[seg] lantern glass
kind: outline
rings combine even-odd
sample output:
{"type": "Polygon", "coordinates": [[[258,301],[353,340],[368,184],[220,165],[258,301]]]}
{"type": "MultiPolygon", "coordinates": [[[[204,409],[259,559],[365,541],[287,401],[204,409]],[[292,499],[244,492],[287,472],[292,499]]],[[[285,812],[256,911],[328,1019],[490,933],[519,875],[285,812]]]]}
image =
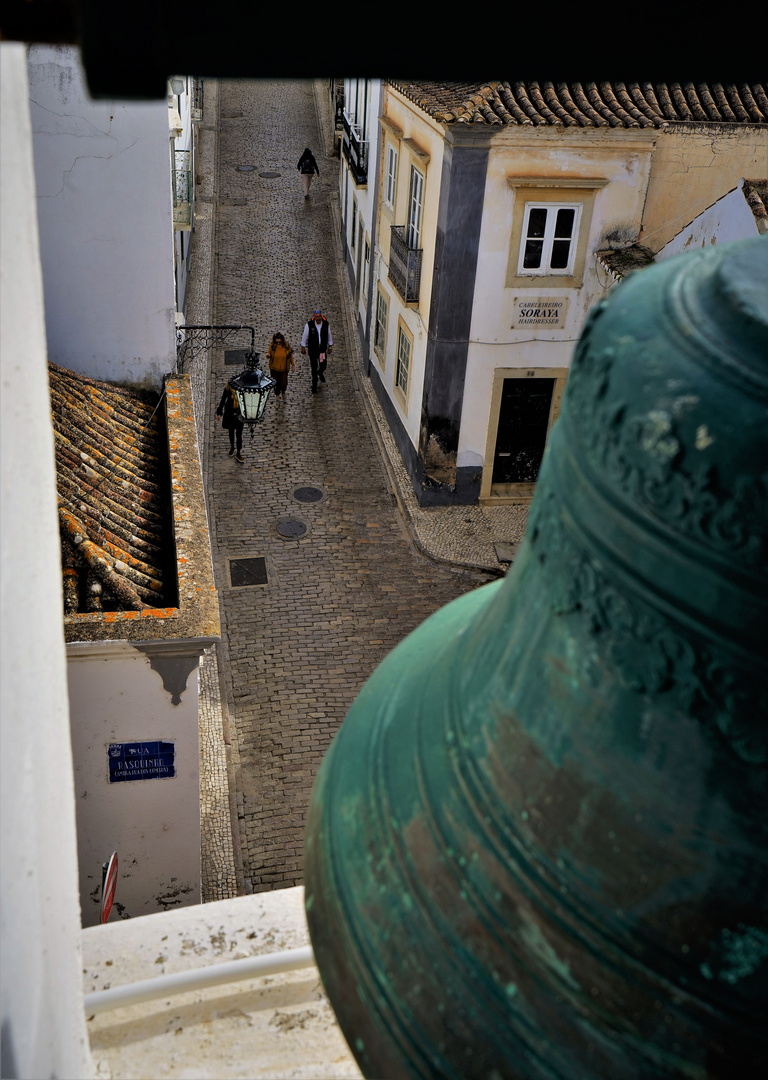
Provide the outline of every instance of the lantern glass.
{"type": "Polygon", "coordinates": [[[258,366],[258,354],[254,354],[251,362],[245,370],[230,382],[237,395],[241,416],[245,423],[252,425],[262,420],[270,393],[275,384],[275,380],[264,374],[258,366]]]}
{"type": "Polygon", "coordinates": [[[242,417],[246,423],[259,422],[263,417],[270,390],[269,386],[265,389],[261,387],[253,388],[237,388],[236,392],[242,417]]]}

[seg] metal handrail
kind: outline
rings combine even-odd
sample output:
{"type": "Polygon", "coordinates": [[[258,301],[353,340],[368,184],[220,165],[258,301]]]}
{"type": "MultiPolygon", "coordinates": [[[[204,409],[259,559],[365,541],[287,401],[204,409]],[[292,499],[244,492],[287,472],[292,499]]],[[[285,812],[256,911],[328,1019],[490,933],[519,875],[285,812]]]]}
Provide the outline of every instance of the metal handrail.
{"type": "Polygon", "coordinates": [[[85,1013],[89,1016],[179,993],[194,991],[225,983],[278,974],[313,966],[315,961],[311,945],[294,949],[222,963],[166,975],[84,995],[85,1013]]]}

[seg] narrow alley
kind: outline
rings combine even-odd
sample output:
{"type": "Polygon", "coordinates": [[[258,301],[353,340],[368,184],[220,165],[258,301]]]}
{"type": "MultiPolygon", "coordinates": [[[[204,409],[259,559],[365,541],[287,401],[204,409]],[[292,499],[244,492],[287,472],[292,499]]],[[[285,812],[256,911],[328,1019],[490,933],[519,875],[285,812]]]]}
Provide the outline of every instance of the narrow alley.
{"type": "MultiPolygon", "coordinates": [[[[297,366],[284,402],[271,400],[252,441],[245,435],[243,465],[228,455],[228,436],[214,416],[225,382],[240,369],[226,362],[226,348],[211,350],[204,457],[204,471],[222,623],[221,670],[208,684],[221,686],[223,725],[236,818],[232,856],[222,853],[222,813],[204,826],[204,899],[232,896],[232,875],[216,861],[232,857],[239,888],[251,893],[302,882],[302,847],[307,804],[318,764],[361,686],[382,658],[429,614],[457,596],[490,580],[492,575],[433,562],[417,550],[403,517],[366,406],[360,350],[349,314],[348,286],[339,255],[337,215],[338,159],[328,155],[317,115],[324,103],[312,82],[229,81],[218,84],[214,117],[205,116],[217,140],[211,204],[213,222],[208,310],[204,288],[188,322],[254,325],[263,368],[272,333],[281,330],[295,350],[297,366]],[[318,306],[328,318],[334,342],[325,384],[312,396],[308,359],[299,349],[304,323],[318,306]],[[296,163],[306,145],[314,151],[320,170],[305,201],[296,163]],[[239,574],[262,571],[265,584],[235,584],[239,574]]],[[[224,771],[220,762],[207,779],[216,786],[224,771]]],[[[193,251],[193,275],[205,263],[193,251]]]]}

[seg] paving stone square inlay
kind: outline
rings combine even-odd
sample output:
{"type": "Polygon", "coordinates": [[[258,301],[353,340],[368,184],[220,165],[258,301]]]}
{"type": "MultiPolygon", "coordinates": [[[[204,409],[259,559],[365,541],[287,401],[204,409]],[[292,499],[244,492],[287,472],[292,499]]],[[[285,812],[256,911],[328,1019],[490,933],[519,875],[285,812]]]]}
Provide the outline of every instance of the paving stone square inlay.
{"type": "Polygon", "coordinates": [[[306,486],[295,489],[293,494],[295,499],[300,502],[309,503],[320,501],[323,497],[323,491],[316,487],[310,486],[306,486]]]}
{"type": "Polygon", "coordinates": [[[307,532],[307,527],[303,522],[293,519],[280,522],[277,526],[276,530],[279,536],[285,539],[296,539],[304,536],[307,532]]]}
{"type": "Polygon", "coordinates": [[[266,566],[266,559],[261,557],[242,559],[232,559],[229,564],[231,587],[243,587],[268,584],[268,578],[266,566]]]}
{"type": "Polygon", "coordinates": [[[225,350],[225,365],[236,365],[244,368],[246,362],[246,358],[249,350],[243,349],[239,349],[235,350],[225,350]]]}

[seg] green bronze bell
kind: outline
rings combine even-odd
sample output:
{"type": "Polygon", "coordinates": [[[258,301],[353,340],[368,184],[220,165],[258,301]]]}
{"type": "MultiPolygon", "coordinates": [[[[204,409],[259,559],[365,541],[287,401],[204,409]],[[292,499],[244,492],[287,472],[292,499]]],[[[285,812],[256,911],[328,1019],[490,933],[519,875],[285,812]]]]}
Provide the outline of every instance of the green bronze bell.
{"type": "Polygon", "coordinates": [[[751,1078],[768,1074],[768,570],[768,239],[759,238],[668,260],[631,275],[592,310],[577,348],[561,411],[543,464],[524,543],[507,578],[468,594],[436,613],[389,655],[362,689],[322,765],[313,794],[305,850],[306,908],[321,977],[349,1044],[367,1078],[428,1077],[539,1080],[751,1078]]]}

